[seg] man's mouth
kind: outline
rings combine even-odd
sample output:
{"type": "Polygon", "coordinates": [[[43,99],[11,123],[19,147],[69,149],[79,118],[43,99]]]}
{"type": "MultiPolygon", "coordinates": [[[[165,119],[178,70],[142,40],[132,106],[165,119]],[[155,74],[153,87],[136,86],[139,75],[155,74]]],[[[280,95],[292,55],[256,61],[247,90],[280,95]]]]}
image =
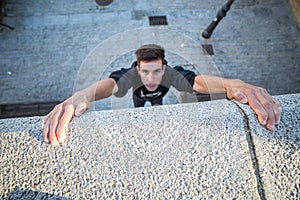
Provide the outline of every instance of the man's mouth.
{"type": "Polygon", "coordinates": [[[154,90],[157,88],[157,84],[146,84],[147,88],[147,89],[154,90]]]}

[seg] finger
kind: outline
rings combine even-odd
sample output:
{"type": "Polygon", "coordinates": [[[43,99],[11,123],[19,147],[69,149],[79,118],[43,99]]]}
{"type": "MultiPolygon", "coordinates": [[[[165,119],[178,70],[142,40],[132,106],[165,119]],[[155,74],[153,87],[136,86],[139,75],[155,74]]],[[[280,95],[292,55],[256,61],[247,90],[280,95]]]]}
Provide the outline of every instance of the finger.
{"type": "Polygon", "coordinates": [[[275,124],[279,124],[281,119],[282,107],[281,103],[278,101],[274,99],[273,102],[274,100],[275,106],[275,124]]]}
{"type": "Polygon", "coordinates": [[[58,123],[58,120],[57,119],[53,119],[49,127],[49,139],[51,143],[52,146],[54,147],[59,145],[59,143],[56,136],[56,127],[58,123]]]}
{"type": "Polygon", "coordinates": [[[57,146],[59,145],[56,134],[56,130],[58,125],[59,119],[61,117],[62,109],[62,105],[57,105],[59,106],[56,106],[53,112],[54,113],[50,119],[49,117],[49,134],[48,136],[52,146],[57,146]]]}
{"type": "Polygon", "coordinates": [[[48,143],[50,142],[49,137],[49,125],[50,121],[49,123],[50,120],[49,120],[52,115],[53,111],[49,113],[44,119],[42,123],[43,133],[45,142],[48,143]]]}
{"type": "Polygon", "coordinates": [[[78,117],[82,115],[89,107],[87,103],[85,102],[83,102],[78,105],[77,106],[75,112],[75,116],[78,117]]]}
{"type": "Polygon", "coordinates": [[[253,92],[246,90],[245,89],[245,93],[247,97],[249,100],[249,105],[254,111],[257,115],[259,123],[263,125],[265,125],[267,124],[268,114],[262,105],[257,97],[253,92]]]}
{"type": "Polygon", "coordinates": [[[244,104],[248,103],[248,99],[245,94],[244,94],[241,92],[238,92],[234,93],[234,97],[233,95],[234,99],[235,99],[240,102],[244,104]]]}
{"type": "Polygon", "coordinates": [[[43,127],[43,131],[44,139],[46,143],[49,143],[48,132],[49,134],[49,128],[48,124],[44,124],[43,127]]]}
{"type": "Polygon", "coordinates": [[[74,115],[74,106],[72,105],[68,105],[65,110],[63,115],[60,120],[59,123],[56,133],[57,139],[60,143],[64,142],[67,136],[67,131],[69,124],[71,120],[74,115]]]}
{"type": "Polygon", "coordinates": [[[49,116],[49,114],[43,119],[42,124],[43,129],[48,120],[49,116]]]}
{"type": "Polygon", "coordinates": [[[259,90],[261,91],[256,94],[261,104],[266,112],[267,116],[267,122],[266,127],[270,130],[274,130],[275,128],[275,123],[276,119],[275,110],[277,110],[277,108],[276,103],[275,105],[273,98],[265,91],[267,90],[259,90]]]}
{"type": "Polygon", "coordinates": [[[276,129],[275,128],[275,114],[273,110],[269,110],[268,113],[267,127],[266,125],[267,129],[272,130],[276,129]]]}

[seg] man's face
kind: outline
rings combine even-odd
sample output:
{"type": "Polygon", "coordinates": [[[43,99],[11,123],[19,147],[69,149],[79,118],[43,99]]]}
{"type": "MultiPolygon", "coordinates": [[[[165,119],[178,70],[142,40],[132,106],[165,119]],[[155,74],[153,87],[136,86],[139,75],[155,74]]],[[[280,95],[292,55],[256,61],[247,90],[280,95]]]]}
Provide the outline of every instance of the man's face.
{"type": "Polygon", "coordinates": [[[140,75],[142,82],[145,86],[148,91],[155,91],[158,87],[162,80],[163,74],[164,76],[165,67],[161,59],[157,60],[149,61],[140,61],[139,66],[137,66],[138,74],[140,75]]]}

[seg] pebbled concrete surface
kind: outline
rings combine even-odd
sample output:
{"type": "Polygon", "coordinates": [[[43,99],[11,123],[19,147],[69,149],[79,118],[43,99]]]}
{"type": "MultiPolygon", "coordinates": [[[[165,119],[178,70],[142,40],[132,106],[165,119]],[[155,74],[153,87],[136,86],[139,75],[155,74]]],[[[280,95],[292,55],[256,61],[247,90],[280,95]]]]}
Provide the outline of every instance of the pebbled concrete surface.
{"type": "Polygon", "coordinates": [[[42,135],[40,125],[42,118],[29,118],[9,120],[1,120],[1,127],[5,130],[1,135],[1,178],[2,182],[1,191],[2,196],[27,198],[25,191],[32,191],[29,195],[54,195],[72,199],[137,198],[197,198],[201,197],[212,198],[236,198],[246,196],[257,198],[254,176],[249,155],[245,133],[245,123],[240,121],[242,114],[236,106],[230,102],[219,101],[214,103],[204,104],[186,104],[170,106],[88,113],[82,117],[74,120],[69,141],[60,148],[53,149],[42,141],[42,135]],[[235,112],[234,120],[230,120],[225,117],[213,117],[215,109],[221,108],[235,112]]]}
{"type": "Polygon", "coordinates": [[[88,112],[79,118],[75,118],[72,122],[70,136],[65,144],[58,148],[54,148],[43,142],[41,124],[43,117],[8,119],[0,120],[0,153],[1,157],[0,166],[0,196],[4,199],[97,199],[199,199],[299,199],[299,136],[299,94],[274,97],[282,101],[284,110],[281,123],[274,132],[268,131],[257,124],[256,117],[248,107],[231,101],[223,100],[208,102],[183,104],[144,108],[115,110],[96,112],[88,112]]]}
{"type": "Polygon", "coordinates": [[[283,113],[281,122],[275,131],[268,131],[257,124],[256,116],[255,116],[250,108],[244,105],[240,105],[246,114],[249,121],[250,133],[251,140],[253,143],[253,147],[258,163],[259,174],[266,199],[300,199],[300,121],[299,94],[290,94],[292,95],[280,96],[277,98],[283,105],[283,113]]]}

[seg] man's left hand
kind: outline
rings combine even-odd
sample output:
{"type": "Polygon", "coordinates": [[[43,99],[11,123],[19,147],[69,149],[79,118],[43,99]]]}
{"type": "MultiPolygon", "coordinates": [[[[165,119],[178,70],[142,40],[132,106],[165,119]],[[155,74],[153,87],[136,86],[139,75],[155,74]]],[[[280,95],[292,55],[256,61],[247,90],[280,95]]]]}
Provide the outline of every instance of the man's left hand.
{"type": "Polygon", "coordinates": [[[264,88],[258,87],[245,83],[241,80],[233,79],[229,80],[227,79],[228,83],[226,89],[227,97],[230,99],[235,99],[240,102],[246,104],[248,103],[249,105],[254,111],[257,114],[260,124],[264,125],[270,130],[274,130],[276,125],[280,123],[282,108],[281,103],[273,98],[264,88]]]}

